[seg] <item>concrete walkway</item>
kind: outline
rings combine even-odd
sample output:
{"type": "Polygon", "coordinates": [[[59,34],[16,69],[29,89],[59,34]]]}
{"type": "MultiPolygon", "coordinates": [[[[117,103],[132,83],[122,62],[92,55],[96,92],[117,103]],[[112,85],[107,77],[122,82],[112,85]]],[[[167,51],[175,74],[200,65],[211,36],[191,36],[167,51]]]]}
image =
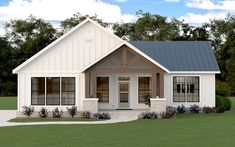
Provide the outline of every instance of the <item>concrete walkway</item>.
{"type": "Polygon", "coordinates": [[[14,126],[33,125],[40,125],[59,124],[63,125],[70,124],[109,124],[116,123],[133,121],[138,119],[138,113],[139,115],[141,111],[135,110],[125,110],[111,111],[107,111],[111,114],[111,118],[110,120],[100,121],[75,121],[51,122],[13,122],[7,122],[7,121],[16,117],[16,111],[14,110],[0,110],[0,127],[10,126],[14,126]]]}

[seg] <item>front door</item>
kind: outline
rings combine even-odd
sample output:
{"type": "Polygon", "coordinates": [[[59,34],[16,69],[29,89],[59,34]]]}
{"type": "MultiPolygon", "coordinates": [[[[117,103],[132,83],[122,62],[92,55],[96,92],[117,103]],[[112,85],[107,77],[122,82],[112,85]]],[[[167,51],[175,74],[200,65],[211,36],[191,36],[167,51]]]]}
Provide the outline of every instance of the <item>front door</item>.
{"type": "Polygon", "coordinates": [[[119,85],[119,108],[129,108],[129,83],[127,82],[120,82],[119,85]]]}

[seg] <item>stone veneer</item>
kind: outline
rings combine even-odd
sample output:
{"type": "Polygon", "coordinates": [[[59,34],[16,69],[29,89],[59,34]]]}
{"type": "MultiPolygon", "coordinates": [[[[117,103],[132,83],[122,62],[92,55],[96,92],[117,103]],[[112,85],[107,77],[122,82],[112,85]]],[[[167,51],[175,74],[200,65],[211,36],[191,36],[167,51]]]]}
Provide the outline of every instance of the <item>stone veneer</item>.
{"type": "Polygon", "coordinates": [[[150,104],[151,102],[150,110],[156,112],[160,113],[161,112],[166,111],[166,98],[160,98],[156,97],[158,98],[150,98],[150,104]]]}
{"type": "Polygon", "coordinates": [[[83,100],[83,111],[90,111],[92,113],[97,113],[98,111],[98,98],[87,98],[83,100]]]}

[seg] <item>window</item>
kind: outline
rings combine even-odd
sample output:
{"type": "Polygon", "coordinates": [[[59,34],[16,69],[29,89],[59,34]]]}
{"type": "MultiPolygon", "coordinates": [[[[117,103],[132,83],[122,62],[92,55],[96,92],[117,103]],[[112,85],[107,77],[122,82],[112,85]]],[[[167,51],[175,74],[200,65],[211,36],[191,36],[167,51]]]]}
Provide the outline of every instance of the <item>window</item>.
{"type": "Polygon", "coordinates": [[[144,100],[145,96],[149,95],[150,97],[151,93],[151,77],[139,77],[138,80],[138,99],[139,103],[144,103],[144,100]]]}
{"type": "Polygon", "coordinates": [[[199,77],[195,76],[174,76],[173,79],[173,102],[199,102],[199,77]]]}
{"type": "Polygon", "coordinates": [[[62,105],[75,105],[75,78],[71,77],[63,77],[62,80],[62,94],[61,101],[62,105]]]}
{"type": "Polygon", "coordinates": [[[43,77],[33,77],[35,78],[31,78],[31,104],[34,105],[45,105],[45,78],[43,77]]]}
{"type": "Polygon", "coordinates": [[[45,77],[32,77],[31,80],[31,104],[34,105],[45,105],[45,101],[46,101],[46,105],[75,105],[75,78],[73,77],[45,77]]]}
{"type": "Polygon", "coordinates": [[[60,105],[60,78],[58,77],[47,77],[46,80],[47,78],[46,83],[46,93],[47,91],[46,98],[46,104],[49,105],[60,105]]]}
{"type": "Polygon", "coordinates": [[[99,98],[99,102],[108,103],[109,101],[109,77],[97,77],[97,97],[99,98]]]}

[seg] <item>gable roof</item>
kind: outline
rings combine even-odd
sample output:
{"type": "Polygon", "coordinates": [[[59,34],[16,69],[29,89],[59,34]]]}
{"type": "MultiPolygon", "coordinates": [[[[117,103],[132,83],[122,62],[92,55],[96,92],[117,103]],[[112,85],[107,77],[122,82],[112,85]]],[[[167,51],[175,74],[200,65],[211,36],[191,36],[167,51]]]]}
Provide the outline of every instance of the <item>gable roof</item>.
{"type": "Polygon", "coordinates": [[[111,35],[115,38],[121,41],[123,41],[123,40],[114,34],[110,32],[106,29],[100,25],[99,24],[88,17],[87,18],[76,26],[74,27],[69,31],[54,41],[50,44],[34,55],[24,62],[14,69],[13,70],[13,71],[11,72],[16,73],[25,66],[35,59],[48,50],[54,46],[65,38],[71,34],[79,28],[88,22],[90,22],[99,28],[111,35]]]}
{"type": "Polygon", "coordinates": [[[165,67],[171,72],[173,73],[182,72],[194,73],[195,72],[216,73],[220,73],[220,70],[213,51],[211,45],[209,41],[130,41],[129,43],[136,47],[137,48],[142,52],[150,57],[165,67]]]}
{"type": "Polygon", "coordinates": [[[90,64],[81,70],[81,72],[83,72],[95,64],[99,61],[106,57],[113,52],[118,49],[122,46],[124,45],[128,46],[128,47],[136,52],[140,55],[142,56],[154,64],[162,69],[167,72],[169,72],[169,70],[158,62],[158,61],[153,59],[134,46],[128,42],[126,41],[121,42],[120,44],[116,46],[105,54],[90,64]]]}

